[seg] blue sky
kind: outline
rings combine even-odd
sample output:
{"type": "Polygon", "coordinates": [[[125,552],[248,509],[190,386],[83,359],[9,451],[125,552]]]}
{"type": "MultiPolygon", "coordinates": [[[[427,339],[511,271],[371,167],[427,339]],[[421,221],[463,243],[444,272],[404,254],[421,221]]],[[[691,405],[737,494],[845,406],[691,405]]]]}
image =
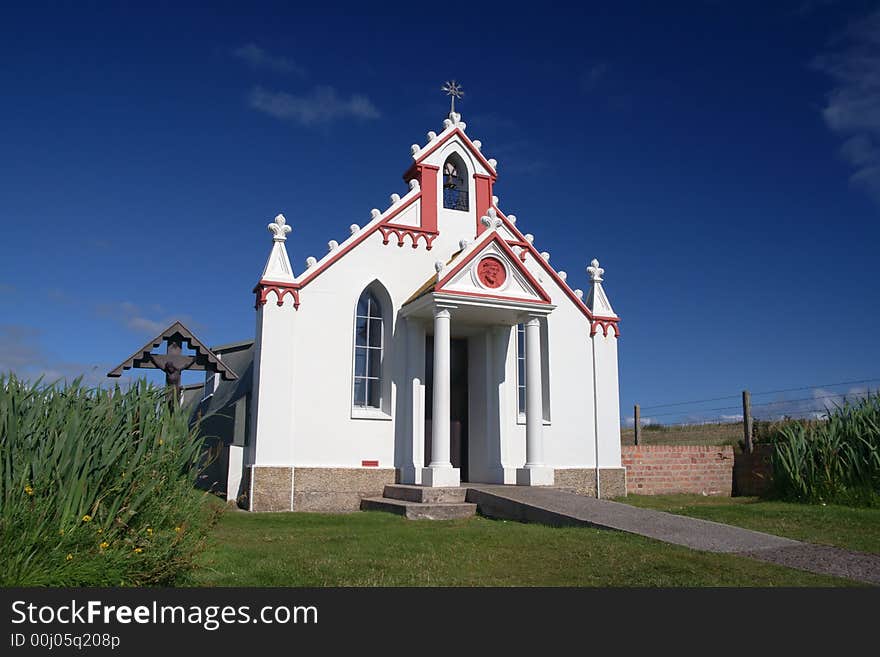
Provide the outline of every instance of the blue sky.
{"type": "Polygon", "coordinates": [[[606,270],[605,288],[622,319],[620,369],[623,416],[635,400],[645,405],[851,380],[880,379],[877,245],[880,227],[880,13],[877,2],[716,3],[587,3],[579,8],[544,3],[523,11],[484,4],[386,7],[382,14],[337,7],[310,14],[287,3],[199,6],[37,5],[0,9],[0,367],[29,376],[86,373],[93,382],[176,317],[211,345],[250,338],[254,332],[253,288],[269,251],[267,222],[282,211],[294,228],[287,246],[297,272],[309,255],[319,256],[395,192],[403,194],[410,143],[424,143],[426,130],[438,130],[449,105],[438,87],[456,77],[467,92],[459,110],[487,155],[499,161],[498,197],[575,287],[587,288],[586,264],[597,256],[606,270]]]}

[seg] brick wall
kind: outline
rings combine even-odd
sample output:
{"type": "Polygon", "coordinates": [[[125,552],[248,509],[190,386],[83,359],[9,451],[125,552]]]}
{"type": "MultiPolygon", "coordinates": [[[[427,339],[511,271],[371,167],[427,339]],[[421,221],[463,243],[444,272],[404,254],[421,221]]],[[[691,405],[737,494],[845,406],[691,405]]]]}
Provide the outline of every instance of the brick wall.
{"type": "Polygon", "coordinates": [[[732,446],[681,446],[649,445],[641,446],[624,445],[622,449],[622,462],[627,470],[626,481],[628,494],[654,495],[659,494],[690,493],[725,496],[732,495],[734,456],[732,446]]]}

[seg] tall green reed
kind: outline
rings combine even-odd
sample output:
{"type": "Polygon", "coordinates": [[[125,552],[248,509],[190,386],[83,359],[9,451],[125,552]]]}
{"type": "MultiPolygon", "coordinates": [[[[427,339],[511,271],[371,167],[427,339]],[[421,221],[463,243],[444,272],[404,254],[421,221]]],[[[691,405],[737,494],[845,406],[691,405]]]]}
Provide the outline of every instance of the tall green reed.
{"type": "Polygon", "coordinates": [[[830,409],[827,421],[805,425],[801,422],[781,425],[774,439],[773,472],[775,493],[784,498],[811,503],[836,503],[861,506],[880,506],[880,394],[874,394],[854,403],[846,403],[830,409]]]}
{"type": "Polygon", "coordinates": [[[0,585],[115,585],[172,584],[184,574],[202,545],[212,515],[205,510],[205,496],[193,490],[202,442],[182,411],[168,407],[163,390],[139,381],[128,389],[88,389],[78,380],[69,385],[29,384],[10,375],[0,377],[0,585]]]}

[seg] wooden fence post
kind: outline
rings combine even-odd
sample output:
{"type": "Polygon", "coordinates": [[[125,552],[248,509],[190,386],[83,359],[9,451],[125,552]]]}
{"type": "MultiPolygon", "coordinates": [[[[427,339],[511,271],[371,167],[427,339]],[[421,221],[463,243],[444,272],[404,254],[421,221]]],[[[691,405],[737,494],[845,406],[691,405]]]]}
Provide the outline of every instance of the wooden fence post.
{"type": "Polygon", "coordinates": [[[742,393],[743,411],[744,443],[744,450],[747,454],[751,454],[753,450],[752,434],[753,428],[753,421],[751,413],[751,405],[750,392],[744,389],[742,393]]]}
{"type": "Polygon", "coordinates": [[[634,444],[639,446],[640,440],[640,435],[641,431],[640,422],[640,405],[635,403],[634,408],[634,444]]]}

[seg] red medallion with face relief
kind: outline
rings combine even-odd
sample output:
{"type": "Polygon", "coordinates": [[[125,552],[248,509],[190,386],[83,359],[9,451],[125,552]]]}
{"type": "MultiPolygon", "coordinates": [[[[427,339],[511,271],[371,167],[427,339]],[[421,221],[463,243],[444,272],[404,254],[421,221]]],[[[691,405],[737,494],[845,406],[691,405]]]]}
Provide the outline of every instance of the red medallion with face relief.
{"type": "Polygon", "coordinates": [[[487,257],[480,261],[477,268],[477,275],[481,283],[487,287],[493,289],[501,287],[504,283],[506,279],[506,271],[503,264],[497,259],[493,257],[487,257]]]}

